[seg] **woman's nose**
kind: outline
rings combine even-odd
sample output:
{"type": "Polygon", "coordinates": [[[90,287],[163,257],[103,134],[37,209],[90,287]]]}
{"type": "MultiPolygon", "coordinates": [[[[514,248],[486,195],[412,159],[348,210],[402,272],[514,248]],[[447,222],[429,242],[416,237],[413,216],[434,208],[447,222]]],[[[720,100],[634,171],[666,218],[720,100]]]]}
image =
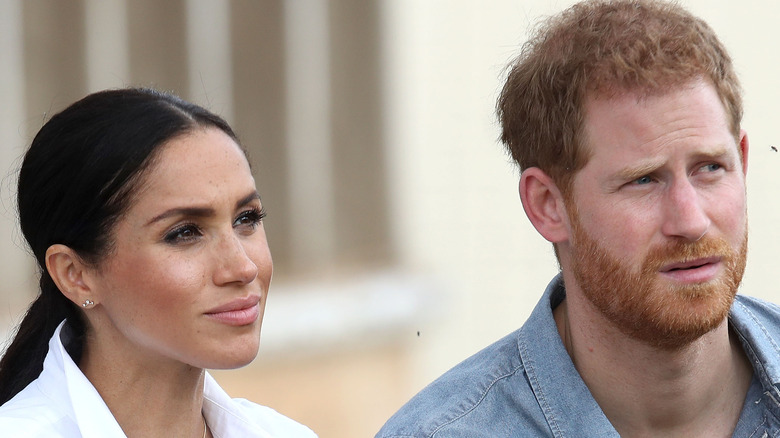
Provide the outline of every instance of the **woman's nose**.
{"type": "Polygon", "coordinates": [[[256,264],[250,256],[245,247],[245,243],[237,236],[232,234],[219,243],[219,249],[217,254],[218,262],[217,268],[214,274],[214,282],[218,285],[226,285],[231,283],[244,284],[248,284],[255,280],[258,274],[258,268],[256,264]]]}

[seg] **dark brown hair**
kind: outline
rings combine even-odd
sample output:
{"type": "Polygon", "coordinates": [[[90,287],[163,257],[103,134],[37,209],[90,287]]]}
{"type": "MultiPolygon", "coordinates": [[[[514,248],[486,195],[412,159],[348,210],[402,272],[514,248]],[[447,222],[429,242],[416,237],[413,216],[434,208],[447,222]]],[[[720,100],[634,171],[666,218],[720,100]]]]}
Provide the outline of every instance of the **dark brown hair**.
{"type": "Polygon", "coordinates": [[[46,269],[45,254],[50,245],[62,244],[71,248],[87,263],[98,265],[111,249],[113,229],[120,218],[128,209],[143,180],[142,176],[168,141],[204,127],[213,127],[221,130],[238,142],[231,128],[223,119],[200,107],[170,94],[148,89],[128,88],[98,92],[85,97],[54,116],[40,129],[24,157],[18,179],[18,205],[21,230],[38,263],[40,272],[40,292],[19,325],[13,341],[0,361],[0,406],[37,378],[41,372],[49,341],[57,326],[66,318],[76,340],[69,352],[78,363],[86,327],[80,309],[60,292],[46,269]]]}

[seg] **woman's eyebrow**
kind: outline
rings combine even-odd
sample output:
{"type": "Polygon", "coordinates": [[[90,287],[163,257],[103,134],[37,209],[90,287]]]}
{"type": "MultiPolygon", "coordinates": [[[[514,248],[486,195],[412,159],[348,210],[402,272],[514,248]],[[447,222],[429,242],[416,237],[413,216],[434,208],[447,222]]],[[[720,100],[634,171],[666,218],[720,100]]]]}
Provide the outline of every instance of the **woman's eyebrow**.
{"type": "Polygon", "coordinates": [[[259,194],[256,190],[254,191],[238,201],[235,208],[237,209],[250,203],[254,201],[255,200],[260,200],[260,196],[259,194]]]}
{"type": "Polygon", "coordinates": [[[178,207],[174,208],[171,208],[156,216],[146,223],[145,227],[167,218],[176,216],[197,217],[209,217],[215,215],[215,209],[208,207],[178,207]]]}
{"type": "MultiPolygon", "coordinates": [[[[215,210],[211,207],[190,206],[192,207],[176,207],[169,209],[154,217],[144,225],[149,226],[164,219],[175,216],[196,217],[210,217],[216,214],[215,210]]],[[[256,190],[250,193],[236,202],[235,207],[237,209],[261,198],[259,194],[256,190]]]]}

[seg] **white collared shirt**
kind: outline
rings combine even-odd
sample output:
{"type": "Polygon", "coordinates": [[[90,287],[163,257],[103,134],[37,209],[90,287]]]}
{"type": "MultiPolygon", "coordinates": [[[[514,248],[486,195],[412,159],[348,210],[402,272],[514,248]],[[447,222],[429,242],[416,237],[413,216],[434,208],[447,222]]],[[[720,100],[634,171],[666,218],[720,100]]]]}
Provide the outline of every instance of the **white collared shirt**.
{"type": "MultiPolygon", "coordinates": [[[[63,321],[56,330],[49,343],[49,348],[41,375],[9,401],[0,407],[0,436],[5,437],[122,438],[126,436],[97,391],[75,363],[65,349],[71,338],[70,332],[63,321]]],[[[272,409],[241,399],[231,399],[207,372],[204,381],[203,413],[214,438],[252,437],[273,438],[317,437],[312,430],[278,413],[272,409]]]]}

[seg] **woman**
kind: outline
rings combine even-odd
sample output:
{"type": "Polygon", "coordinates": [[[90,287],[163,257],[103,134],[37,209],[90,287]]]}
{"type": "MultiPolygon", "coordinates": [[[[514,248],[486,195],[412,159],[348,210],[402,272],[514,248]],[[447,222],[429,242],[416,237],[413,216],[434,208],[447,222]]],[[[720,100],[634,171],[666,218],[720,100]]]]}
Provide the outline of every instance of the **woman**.
{"type": "Polygon", "coordinates": [[[30,307],[0,365],[0,432],[8,437],[282,437],[315,436],[312,431],[269,409],[246,401],[230,399],[203,369],[241,367],[257,355],[261,323],[273,267],[262,223],[264,214],[245,153],[227,123],[204,109],[167,94],[145,89],[124,89],[95,93],[75,103],[44,124],[25,156],[19,175],[18,199],[21,228],[41,269],[40,294],[30,307]]]}

